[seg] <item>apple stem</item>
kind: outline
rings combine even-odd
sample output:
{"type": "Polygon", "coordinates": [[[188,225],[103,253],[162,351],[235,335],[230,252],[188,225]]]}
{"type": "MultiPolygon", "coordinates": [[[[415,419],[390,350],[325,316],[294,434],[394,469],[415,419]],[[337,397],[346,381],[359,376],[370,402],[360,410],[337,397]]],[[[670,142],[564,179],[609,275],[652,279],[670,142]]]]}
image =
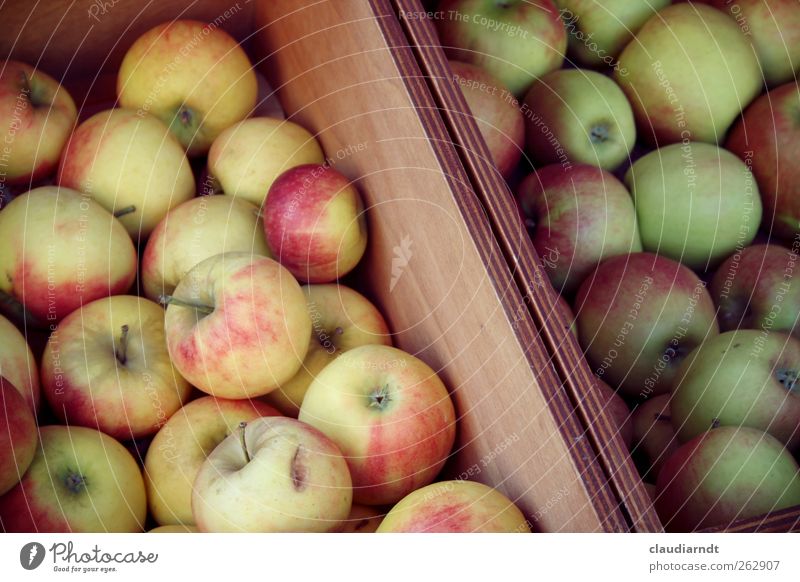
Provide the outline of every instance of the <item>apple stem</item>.
{"type": "Polygon", "coordinates": [[[239,423],[239,427],[240,441],[246,462],[247,463],[251,462],[251,458],[248,452],[246,444],[245,435],[245,430],[248,422],[243,421],[239,423]]]}
{"type": "Polygon", "coordinates": [[[159,303],[163,305],[172,305],[194,309],[204,314],[210,314],[214,311],[213,307],[205,304],[201,304],[183,300],[171,295],[159,295],[159,303]]]}
{"type": "Polygon", "coordinates": [[[132,205],[130,205],[114,212],[113,214],[116,218],[120,218],[128,214],[130,214],[136,211],[136,206],[132,205]]]}
{"type": "Polygon", "coordinates": [[[120,364],[125,365],[127,360],[127,354],[128,338],[129,326],[126,324],[121,326],[121,333],[119,343],[119,348],[115,352],[116,357],[120,364]]]}
{"type": "Polygon", "coordinates": [[[20,87],[21,91],[28,100],[30,100],[31,96],[30,80],[26,72],[22,71],[20,74],[20,87]]]}

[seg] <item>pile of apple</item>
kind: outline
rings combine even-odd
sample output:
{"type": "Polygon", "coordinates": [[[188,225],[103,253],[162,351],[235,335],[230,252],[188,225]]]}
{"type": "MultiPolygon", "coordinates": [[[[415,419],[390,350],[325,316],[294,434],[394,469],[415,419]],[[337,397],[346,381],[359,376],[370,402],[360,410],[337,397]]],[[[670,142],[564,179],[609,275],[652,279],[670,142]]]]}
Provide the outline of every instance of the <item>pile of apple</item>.
{"type": "Polygon", "coordinates": [[[454,444],[456,415],[448,391],[434,370],[417,358],[393,347],[385,318],[367,298],[338,281],[356,267],[368,247],[365,209],[357,187],[327,163],[321,146],[305,128],[280,118],[251,116],[258,100],[257,77],[244,50],[222,30],[195,21],[177,21],[151,29],[130,47],[119,69],[116,106],[77,123],[77,109],[64,87],[44,73],[20,62],[6,61],[0,71],[0,121],[6,129],[3,186],[24,189],[0,210],[0,287],[3,308],[21,327],[0,316],[0,529],[7,531],[133,532],[157,526],[160,531],[530,531],[526,519],[511,501],[485,485],[461,481],[434,482],[454,444]],[[21,331],[46,338],[39,363],[21,331]],[[207,161],[201,195],[188,157],[207,161]]]}
{"type": "Polygon", "coordinates": [[[800,2],[755,0],[689,2],[610,0],[502,1],[444,0],[426,17],[434,19],[455,77],[482,131],[497,168],[515,190],[541,262],[565,309],[574,308],[576,333],[608,403],[608,409],[651,488],[656,509],[668,530],[686,531],[726,524],[800,504],[800,279],[800,89],[795,78],[800,66],[800,2]]]}

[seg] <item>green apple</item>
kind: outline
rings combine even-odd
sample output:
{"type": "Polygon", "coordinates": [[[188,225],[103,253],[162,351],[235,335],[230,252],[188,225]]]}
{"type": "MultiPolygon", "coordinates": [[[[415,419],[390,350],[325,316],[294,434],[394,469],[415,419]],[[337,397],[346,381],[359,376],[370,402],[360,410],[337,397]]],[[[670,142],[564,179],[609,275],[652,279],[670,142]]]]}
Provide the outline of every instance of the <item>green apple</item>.
{"type": "Polygon", "coordinates": [[[566,33],[557,9],[551,0],[539,0],[532,2],[521,0],[441,0],[437,12],[442,16],[436,20],[441,44],[449,58],[477,65],[495,76],[515,95],[521,96],[535,79],[549,72],[560,68],[564,60],[567,43],[566,33]]]}
{"type": "Polygon", "coordinates": [[[649,19],[621,54],[615,78],[627,95],[633,107],[641,136],[648,141],[661,146],[686,140],[719,143],[742,110],[758,95],[762,85],[761,70],[750,44],[735,22],[725,13],[705,5],[681,3],[665,8],[649,19]]]}
{"type": "Polygon", "coordinates": [[[547,74],[534,82],[525,97],[522,110],[526,125],[526,148],[531,159],[538,164],[564,163],[569,161],[597,166],[611,171],[628,158],[636,138],[635,122],[630,104],[621,89],[613,80],[597,72],[577,69],[563,69],[547,74]]]}
{"type": "Polygon", "coordinates": [[[297,420],[280,417],[263,417],[244,424],[238,432],[229,436],[213,450],[201,467],[195,480],[192,501],[193,514],[199,530],[205,532],[319,532],[336,531],[342,527],[350,512],[353,494],[352,483],[347,464],[337,446],[318,430],[297,420]]]}
{"type": "Polygon", "coordinates": [[[343,285],[328,284],[324,285],[308,285],[303,287],[312,324],[312,335],[308,351],[301,368],[293,378],[265,396],[264,401],[276,407],[286,416],[297,417],[305,394],[310,384],[326,366],[345,351],[362,345],[375,344],[392,345],[388,327],[382,315],[373,304],[361,294],[343,285]]]}
{"type": "Polygon", "coordinates": [[[748,166],[730,152],[709,144],[697,142],[688,142],[664,147],[649,153],[635,162],[625,175],[625,182],[633,196],[644,250],[667,256],[699,271],[707,270],[716,266],[736,249],[746,246],[755,238],[762,215],[762,206],[757,185],[748,166]]]}
{"type": "Polygon", "coordinates": [[[189,163],[181,146],[161,121],[150,115],[140,115],[133,111],[122,109],[111,109],[94,115],[79,125],[70,137],[61,159],[57,180],[60,185],[86,193],[119,218],[135,241],[146,238],[171,208],[193,197],[195,193],[195,182],[189,163]]]}
{"type": "Polygon", "coordinates": [[[713,423],[725,426],[747,426],[769,433],[792,449],[797,449],[800,444],[800,340],[783,333],[752,330],[739,330],[725,333],[710,339],[691,353],[685,360],[677,374],[670,407],[671,420],[680,439],[686,441],[707,430],[713,423]]]}
{"type": "Polygon", "coordinates": [[[85,427],[44,426],[39,429],[40,443],[30,467],[18,484],[0,499],[0,521],[7,532],[36,532],[93,533],[110,532],[132,533],[143,531],[146,515],[146,499],[142,475],[134,458],[122,444],[101,432],[85,427]]]}
{"type": "Polygon", "coordinates": [[[680,447],[667,461],[659,474],[656,486],[656,509],[668,532],[685,532],[717,526],[726,526],[737,520],[749,518],[794,506],[800,505],[800,467],[778,440],[756,429],[741,427],[720,427],[701,434],[680,447]]]}
{"type": "Polygon", "coordinates": [[[568,50],[575,62],[583,66],[597,68],[608,66],[618,69],[617,57],[643,24],[658,11],[670,4],[672,0],[601,0],[556,0],[568,34],[568,50]]]}

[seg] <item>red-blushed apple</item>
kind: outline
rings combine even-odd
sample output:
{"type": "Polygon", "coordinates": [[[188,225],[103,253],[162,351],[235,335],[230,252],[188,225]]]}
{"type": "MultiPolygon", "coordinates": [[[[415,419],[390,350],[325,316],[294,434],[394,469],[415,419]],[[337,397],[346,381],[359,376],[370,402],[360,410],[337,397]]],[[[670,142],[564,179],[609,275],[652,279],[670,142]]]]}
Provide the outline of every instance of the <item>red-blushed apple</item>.
{"type": "Polygon", "coordinates": [[[172,209],[156,227],[150,236],[142,256],[141,279],[145,295],[156,302],[161,295],[172,294],[181,278],[195,265],[212,256],[225,252],[249,252],[257,255],[270,256],[258,208],[247,201],[228,196],[199,196],[172,209]]]}
{"type": "Polygon", "coordinates": [[[328,166],[309,164],[295,167],[281,174],[272,184],[264,206],[264,225],[267,242],[274,256],[300,281],[312,283],[330,283],[349,273],[358,263],[366,250],[367,228],[363,203],[356,186],[340,173],[328,166]]]}
{"type": "Polygon", "coordinates": [[[69,93],[53,78],[41,71],[19,61],[7,60],[0,63],[0,123],[3,139],[3,149],[0,167],[0,181],[9,184],[21,184],[30,183],[46,177],[56,169],[63,148],[77,120],[77,110],[69,93]]]}
{"type": "Polygon", "coordinates": [[[191,506],[192,488],[200,467],[210,453],[229,435],[234,433],[241,422],[249,422],[260,417],[280,415],[278,411],[262,402],[247,400],[231,400],[204,396],[187,404],[173,415],[155,436],[148,449],[145,459],[145,470],[144,475],[150,512],[156,522],[163,525],[194,525],[191,506]]]}
{"type": "Polygon", "coordinates": [[[189,397],[191,386],[176,371],[169,359],[164,328],[164,308],[144,298],[127,295],[120,295],[100,299],[84,305],[62,320],[50,336],[43,354],[41,375],[43,390],[51,410],[65,424],[95,428],[119,440],[135,439],[155,434],[189,397]]]}
{"type": "Polygon", "coordinates": [[[0,497],[0,521],[5,532],[74,533],[95,533],[108,532],[133,533],[143,531],[146,514],[146,496],[141,473],[132,455],[115,439],[96,430],[84,427],[44,426],[39,429],[39,445],[32,463],[20,482],[4,496],[0,497]]]}
{"type": "Polygon", "coordinates": [[[39,321],[51,323],[62,319],[81,305],[102,297],[127,292],[136,277],[137,253],[122,223],[89,197],[63,187],[41,187],[30,191],[16,198],[0,211],[0,240],[5,242],[0,247],[0,291],[18,301],[39,321]]]}
{"type": "Polygon", "coordinates": [[[223,130],[248,116],[255,105],[257,94],[257,82],[249,59],[244,51],[228,33],[214,25],[191,20],[173,20],[156,26],[138,38],[128,50],[120,66],[117,82],[117,92],[119,103],[122,107],[153,114],[165,123],[190,155],[201,155],[207,153],[213,141],[223,130]]]}
{"type": "Polygon", "coordinates": [[[530,533],[530,526],[522,513],[511,500],[498,491],[480,483],[462,480],[437,482],[412,492],[396,504],[385,517],[378,529],[378,533],[530,533]]]}
{"type": "Polygon", "coordinates": [[[679,438],[685,442],[706,431],[713,424],[724,426],[746,426],[767,432],[793,450],[800,448],[800,340],[783,333],[752,330],[737,330],[723,333],[703,343],[686,358],[676,375],[671,399],[670,412],[671,420],[679,438]]]}
{"type": "Polygon", "coordinates": [[[718,319],[722,330],[727,331],[741,328],[788,332],[800,338],[800,279],[795,279],[794,272],[800,261],[797,253],[777,244],[758,244],[738,250],[720,265],[711,282],[710,292],[719,310],[718,319]]]}
{"type": "Polygon", "coordinates": [[[471,113],[488,148],[495,166],[502,176],[508,177],[518,164],[524,148],[525,128],[523,118],[517,101],[503,86],[501,82],[489,73],[475,65],[451,60],[449,64],[453,73],[453,83],[461,89],[471,113]]]}
{"type": "Polygon", "coordinates": [[[656,486],[656,509],[667,531],[684,532],[716,526],[726,526],[737,520],[753,517],[800,504],[800,469],[797,463],[776,439],[758,430],[744,427],[720,427],[701,434],[683,445],[667,460],[659,474],[656,486]]]}
{"type": "Polygon", "coordinates": [[[635,454],[640,453],[646,463],[642,476],[645,481],[654,483],[661,468],[666,461],[679,446],[679,442],[671,421],[669,410],[669,394],[661,394],[648,399],[636,407],[632,414],[633,438],[634,444],[631,451],[635,454]]]}
{"type": "Polygon", "coordinates": [[[265,396],[264,401],[275,406],[286,416],[297,417],[305,394],[310,384],[322,370],[326,366],[343,352],[362,345],[375,344],[392,345],[388,327],[382,315],[372,303],[361,294],[343,285],[327,284],[303,286],[312,323],[312,335],[308,351],[301,368],[293,378],[265,396]]]}
{"type": "Polygon", "coordinates": [[[572,162],[596,166],[612,171],[628,159],[637,137],[633,112],[627,98],[619,86],[610,78],[597,72],[577,69],[561,69],[552,72],[535,81],[526,94],[522,107],[526,128],[526,149],[532,161],[540,165],[572,162]]]}
{"type": "Polygon", "coordinates": [[[437,13],[441,15],[436,21],[440,42],[449,58],[474,64],[486,70],[496,77],[514,94],[521,95],[536,78],[561,67],[567,47],[566,33],[558,11],[552,0],[538,0],[534,3],[520,0],[443,0],[438,3],[437,13]]]}
{"type": "Polygon", "coordinates": [[[787,241],[797,250],[800,246],[800,176],[797,160],[800,155],[800,87],[793,82],[781,86],[760,97],[749,106],[729,134],[725,147],[737,155],[750,166],[757,182],[764,208],[763,227],[770,233],[787,241]]]}
{"type": "Polygon", "coordinates": [[[0,415],[0,496],[6,493],[20,481],[33,460],[37,445],[37,430],[34,416],[30,407],[16,387],[0,375],[0,404],[2,404],[2,415],[0,415]]]}
{"type": "Polygon", "coordinates": [[[595,386],[602,400],[602,411],[610,417],[616,430],[616,434],[621,438],[626,448],[630,449],[633,438],[633,429],[631,412],[623,398],[606,383],[598,378],[595,381],[595,386]]]}
{"type": "Polygon", "coordinates": [[[0,315],[0,376],[4,377],[19,390],[34,413],[38,412],[40,397],[40,382],[37,363],[24,335],[8,320],[0,315]]]}
{"type": "Polygon", "coordinates": [[[218,397],[240,399],[264,395],[291,379],[299,370],[308,350],[312,327],[301,287],[291,274],[274,260],[249,253],[231,252],[213,256],[196,265],[181,279],[173,295],[161,298],[167,305],[165,323],[168,350],[174,366],[190,383],[208,394],[218,397]]]}
{"type": "Polygon", "coordinates": [[[273,182],[284,172],[299,165],[324,163],[325,157],[321,147],[313,135],[300,125],[287,120],[265,117],[254,117],[239,122],[226,129],[214,140],[208,155],[208,172],[218,184],[224,194],[243,199],[261,208],[273,182]]]}
{"type": "Polygon", "coordinates": [[[524,213],[533,229],[532,240],[552,284],[560,292],[572,294],[586,277],[603,259],[642,250],[633,202],[625,186],[610,173],[594,166],[553,164],[539,169],[525,178],[518,187],[517,198],[524,213]]]}
{"type": "Polygon", "coordinates": [[[650,143],[662,146],[686,140],[719,143],[742,110],[758,95],[762,85],[761,71],[756,57],[746,37],[727,14],[705,5],[681,3],[666,7],[650,18],[621,53],[614,77],[629,98],[637,121],[640,136],[650,143]]]}
{"type": "Polygon", "coordinates": [[[197,528],[193,526],[183,525],[165,525],[163,526],[158,526],[148,531],[147,533],[162,533],[171,534],[194,533],[198,533],[197,528]]]}
{"type": "Polygon", "coordinates": [[[214,449],[200,468],[194,484],[192,507],[198,530],[206,532],[326,532],[340,529],[350,513],[353,491],[347,464],[337,446],[320,431],[295,419],[280,417],[261,417],[243,425],[237,434],[230,435],[214,449]]]}
{"type": "Polygon", "coordinates": [[[95,114],[77,127],[68,141],[60,161],[57,179],[59,185],[86,193],[120,219],[134,240],[145,239],[170,209],[193,197],[195,193],[195,183],[190,165],[181,146],[161,121],[153,116],[123,109],[112,109],[95,114]]]}
{"type": "Polygon", "coordinates": [[[350,513],[341,530],[342,533],[375,533],[386,515],[386,511],[376,507],[354,504],[353,503],[350,513]]]}
{"type": "Polygon", "coordinates": [[[734,250],[748,244],[755,238],[762,215],[762,206],[758,187],[748,166],[730,152],[710,144],[699,142],[684,142],[663,147],[644,155],[631,166],[625,176],[625,183],[633,196],[642,243],[644,250],[672,258],[699,272],[715,267],[734,250]]]}
{"type": "Polygon", "coordinates": [[[768,86],[776,86],[794,80],[796,72],[800,69],[800,4],[795,0],[698,0],[727,12],[736,22],[755,50],[765,80],[768,86]]]}
{"type": "Polygon", "coordinates": [[[634,253],[605,260],[582,284],[575,301],[580,342],[596,375],[629,397],[640,398],[669,391],[679,365],[688,353],[708,337],[719,334],[714,305],[703,282],[688,268],[672,260],[649,253],[634,253]]]}
{"type": "Polygon", "coordinates": [[[309,387],[300,410],[299,419],[319,429],[337,444],[345,456],[353,479],[354,499],[358,504],[383,505],[394,503],[412,491],[430,483],[438,474],[453,446],[455,435],[455,410],[447,390],[435,371],[421,360],[396,348],[379,345],[367,345],[348,350],[323,369],[309,387]]]}

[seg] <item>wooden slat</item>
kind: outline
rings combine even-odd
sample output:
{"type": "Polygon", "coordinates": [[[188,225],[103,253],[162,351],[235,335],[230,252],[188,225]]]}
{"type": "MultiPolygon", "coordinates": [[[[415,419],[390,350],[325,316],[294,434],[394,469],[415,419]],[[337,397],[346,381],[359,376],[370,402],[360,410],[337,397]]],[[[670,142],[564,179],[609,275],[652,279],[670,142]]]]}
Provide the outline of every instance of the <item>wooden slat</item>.
{"type": "Polygon", "coordinates": [[[474,471],[470,477],[495,485],[518,502],[537,528],[546,531],[621,531],[628,527],[613,498],[604,494],[604,477],[591,449],[584,441],[578,420],[567,413],[553,414],[565,398],[529,318],[516,319],[526,309],[491,230],[487,216],[475,196],[424,84],[389,4],[380,0],[372,3],[279,0],[258,3],[256,49],[268,58],[260,65],[278,91],[287,114],[316,133],[339,170],[357,181],[367,201],[371,242],[360,276],[365,289],[386,313],[400,347],[417,354],[439,371],[452,391],[460,417],[456,473],[474,471]],[[392,288],[392,255],[405,236],[411,238],[414,251],[407,269],[392,288]],[[363,142],[364,149],[338,159],[336,154],[363,142]]]}
{"type": "Polygon", "coordinates": [[[724,528],[708,528],[703,532],[724,532],[747,533],[759,532],[760,533],[775,533],[800,532],[800,506],[787,509],[775,512],[765,516],[761,516],[738,521],[724,528]]]}
{"type": "MultiPolygon", "coordinates": [[[[595,413],[604,409],[603,399],[594,387],[592,374],[574,337],[569,330],[571,323],[555,305],[556,292],[550,285],[517,210],[515,201],[505,181],[493,166],[490,153],[469,110],[460,88],[452,81],[453,75],[431,22],[426,19],[405,20],[401,15],[400,20],[418,56],[419,61],[459,150],[473,184],[488,212],[495,232],[532,316],[559,372],[573,404],[579,411],[588,436],[599,454],[606,472],[614,486],[616,496],[623,502],[635,531],[664,531],[635,467],[622,441],[615,437],[616,430],[608,415],[595,413]]],[[[420,14],[423,8],[418,0],[394,0],[398,13],[420,14]]]]}

